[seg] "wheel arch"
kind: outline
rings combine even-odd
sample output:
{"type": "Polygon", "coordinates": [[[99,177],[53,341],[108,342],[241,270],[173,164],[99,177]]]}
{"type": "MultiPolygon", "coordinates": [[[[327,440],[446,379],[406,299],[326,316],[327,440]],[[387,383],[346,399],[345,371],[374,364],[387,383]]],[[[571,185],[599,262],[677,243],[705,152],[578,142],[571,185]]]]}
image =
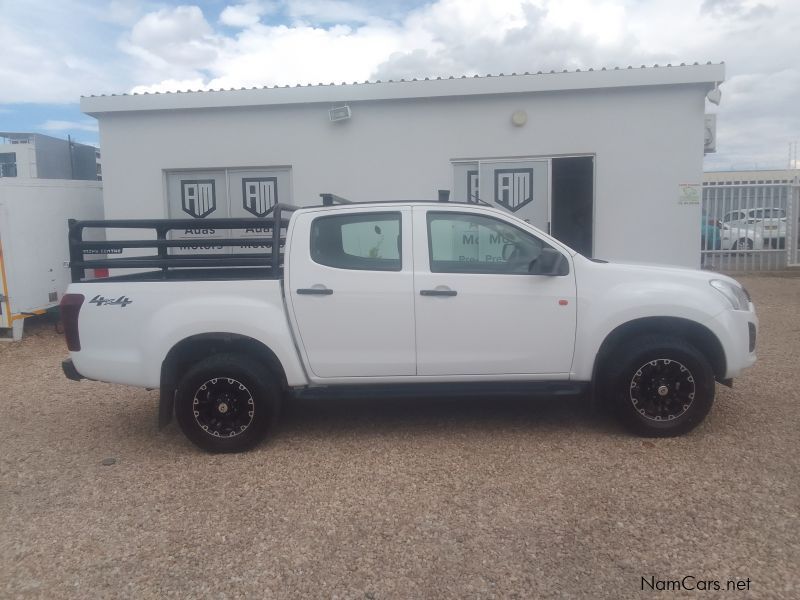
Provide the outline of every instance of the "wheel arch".
{"type": "Polygon", "coordinates": [[[727,361],[722,343],[712,331],[698,322],[678,317],[644,317],[629,321],[618,326],[607,335],[602,343],[596,356],[592,373],[592,381],[596,382],[601,373],[604,363],[625,340],[642,335],[659,334],[664,334],[684,339],[697,348],[708,360],[712,368],[716,380],[723,382],[727,367],[727,361]]]}
{"type": "Polygon", "coordinates": [[[170,422],[174,411],[174,401],[176,389],[181,377],[191,365],[208,356],[219,353],[241,353],[251,357],[266,367],[276,378],[281,390],[288,389],[286,374],[280,361],[274,351],[260,341],[245,335],[221,332],[192,335],[177,342],[167,353],[161,365],[160,382],[159,427],[163,427],[170,422]]]}

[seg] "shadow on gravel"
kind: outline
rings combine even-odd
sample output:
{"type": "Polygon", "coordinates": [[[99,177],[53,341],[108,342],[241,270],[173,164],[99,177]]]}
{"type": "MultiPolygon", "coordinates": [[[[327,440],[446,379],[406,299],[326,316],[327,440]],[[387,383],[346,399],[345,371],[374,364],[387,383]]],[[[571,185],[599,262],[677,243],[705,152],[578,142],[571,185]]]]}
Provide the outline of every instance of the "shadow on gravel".
{"type": "MultiPolygon", "coordinates": [[[[352,437],[381,435],[408,437],[441,437],[443,431],[456,437],[467,433],[474,435],[519,432],[563,435],[579,432],[601,435],[615,435],[624,431],[611,416],[602,410],[592,408],[585,397],[533,397],[505,396],[501,397],[446,397],[329,399],[289,399],[284,402],[279,423],[261,449],[286,438],[299,442],[309,439],[352,437]]],[[[152,442],[155,429],[157,394],[148,391],[149,398],[138,398],[129,404],[119,404],[113,409],[119,412],[114,419],[114,438],[128,440],[136,444],[152,442]]],[[[158,436],[165,450],[181,453],[193,447],[183,435],[174,419],[158,436]]]]}
{"type": "Polygon", "coordinates": [[[407,399],[292,399],[285,402],[277,434],[288,433],[294,436],[328,431],[347,432],[352,434],[396,431],[401,428],[405,433],[419,433],[430,430],[439,430],[443,427],[453,430],[498,429],[536,429],[592,430],[600,432],[615,432],[620,431],[615,421],[601,411],[591,408],[587,399],[582,397],[506,397],[433,398],[423,397],[407,399]]]}

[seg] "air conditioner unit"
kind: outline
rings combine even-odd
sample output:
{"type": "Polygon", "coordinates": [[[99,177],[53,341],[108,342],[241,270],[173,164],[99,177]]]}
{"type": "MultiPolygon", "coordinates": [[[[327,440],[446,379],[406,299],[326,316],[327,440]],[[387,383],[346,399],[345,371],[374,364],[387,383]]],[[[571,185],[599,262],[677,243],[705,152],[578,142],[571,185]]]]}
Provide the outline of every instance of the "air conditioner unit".
{"type": "Polygon", "coordinates": [[[329,117],[331,122],[341,121],[346,120],[351,118],[351,108],[347,105],[343,105],[345,106],[336,107],[329,110],[329,117]]]}

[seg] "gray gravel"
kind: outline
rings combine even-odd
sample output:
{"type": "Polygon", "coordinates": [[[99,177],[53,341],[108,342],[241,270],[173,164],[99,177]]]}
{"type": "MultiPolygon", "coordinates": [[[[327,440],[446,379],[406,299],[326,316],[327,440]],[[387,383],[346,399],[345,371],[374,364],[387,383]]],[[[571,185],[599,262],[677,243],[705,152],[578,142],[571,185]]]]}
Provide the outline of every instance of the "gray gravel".
{"type": "Polygon", "coordinates": [[[762,320],[758,364],[729,389],[718,386],[718,400],[705,424],[685,438],[652,441],[629,437],[610,418],[594,416],[577,400],[512,400],[307,402],[290,407],[272,441],[245,455],[211,456],[194,449],[174,425],[159,433],[155,427],[157,393],[95,382],[69,383],[59,372],[65,344],[46,321],[30,322],[22,343],[0,345],[0,375],[4,390],[0,407],[0,596],[52,598],[149,597],[282,598],[530,598],[643,596],[641,577],[751,580],[750,592],[706,594],[717,597],[800,598],[800,477],[799,468],[800,278],[742,278],[753,294],[762,320]]]}

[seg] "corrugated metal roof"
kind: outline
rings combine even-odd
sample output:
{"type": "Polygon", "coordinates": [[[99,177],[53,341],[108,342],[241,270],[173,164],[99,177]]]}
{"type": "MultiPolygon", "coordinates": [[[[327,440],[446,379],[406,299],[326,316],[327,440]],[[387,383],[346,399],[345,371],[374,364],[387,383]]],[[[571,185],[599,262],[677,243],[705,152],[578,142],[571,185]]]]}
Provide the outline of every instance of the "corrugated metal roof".
{"type": "Polygon", "coordinates": [[[190,90],[182,91],[129,93],[81,96],[81,110],[90,114],[131,110],[148,110],[347,101],[525,92],[692,83],[720,83],[724,78],[724,63],[709,63],[696,63],[691,64],[614,67],[597,69],[555,70],[519,73],[378,80],[359,82],[324,83],[271,86],[190,90]],[[215,97],[220,95],[226,96],[221,103],[215,97]]]}

